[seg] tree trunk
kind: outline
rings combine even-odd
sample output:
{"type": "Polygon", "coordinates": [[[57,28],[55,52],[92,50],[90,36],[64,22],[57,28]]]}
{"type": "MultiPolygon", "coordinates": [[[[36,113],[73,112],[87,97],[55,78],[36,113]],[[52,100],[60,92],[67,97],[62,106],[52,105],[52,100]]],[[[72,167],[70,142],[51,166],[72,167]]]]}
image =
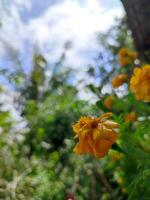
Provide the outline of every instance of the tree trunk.
{"type": "Polygon", "coordinates": [[[147,62],[150,62],[150,0],[121,0],[125,9],[126,12],[129,25],[130,28],[132,32],[135,44],[136,47],[139,52],[140,55],[143,59],[144,57],[147,62]]]}

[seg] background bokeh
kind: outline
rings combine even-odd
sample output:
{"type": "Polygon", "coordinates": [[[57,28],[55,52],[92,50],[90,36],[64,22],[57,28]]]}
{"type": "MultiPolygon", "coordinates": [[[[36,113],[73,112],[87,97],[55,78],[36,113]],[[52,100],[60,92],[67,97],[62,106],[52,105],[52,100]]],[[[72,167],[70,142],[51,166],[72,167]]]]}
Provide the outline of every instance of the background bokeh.
{"type": "Polygon", "coordinates": [[[139,66],[142,62],[139,57],[132,63],[129,69],[121,69],[118,60],[118,53],[121,48],[125,47],[135,51],[131,31],[128,27],[124,9],[120,1],[98,0],[27,0],[0,0],[0,7],[0,199],[5,200],[75,200],[123,200],[127,199],[148,200],[150,196],[150,190],[148,186],[150,181],[149,158],[150,131],[149,118],[150,109],[149,104],[138,101],[130,91],[127,83],[114,90],[111,84],[112,77],[117,73],[125,72],[131,75],[134,65],[139,66]],[[110,150],[108,155],[102,159],[96,159],[89,155],[78,156],[73,153],[75,142],[72,124],[82,116],[90,115],[97,116],[104,112],[114,112],[113,118],[121,124],[119,145],[125,150],[126,154],[115,150],[110,150]],[[124,122],[124,116],[132,111],[136,113],[138,120],[133,123],[124,122]],[[105,98],[113,95],[113,105],[107,107],[104,102],[105,98]]]}

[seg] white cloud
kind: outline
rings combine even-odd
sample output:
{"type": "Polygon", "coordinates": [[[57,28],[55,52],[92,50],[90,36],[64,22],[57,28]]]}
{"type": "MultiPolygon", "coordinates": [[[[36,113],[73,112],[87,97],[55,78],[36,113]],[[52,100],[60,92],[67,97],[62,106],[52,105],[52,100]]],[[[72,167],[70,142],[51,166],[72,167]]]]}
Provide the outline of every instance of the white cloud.
{"type": "Polygon", "coordinates": [[[3,49],[4,53],[5,51],[4,47],[5,49],[6,47],[6,52],[8,46],[13,49],[17,50],[21,50],[23,47],[23,42],[24,38],[28,36],[25,25],[23,23],[21,20],[19,13],[17,9],[18,8],[15,3],[14,5],[10,5],[10,8],[8,5],[8,9],[4,11],[3,12],[1,16],[2,25],[0,28],[0,40],[1,46],[3,43],[3,47],[1,50],[0,48],[1,52],[3,49]]]}

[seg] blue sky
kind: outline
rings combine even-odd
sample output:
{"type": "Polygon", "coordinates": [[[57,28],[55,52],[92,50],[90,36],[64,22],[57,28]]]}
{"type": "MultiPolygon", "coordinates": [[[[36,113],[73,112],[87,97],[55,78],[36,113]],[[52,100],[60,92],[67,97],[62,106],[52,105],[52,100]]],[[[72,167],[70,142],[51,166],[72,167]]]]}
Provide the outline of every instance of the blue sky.
{"type": "Polygon", "coordinates": [[[76,69],[79,68],[85,70],[85,66],[91,61],[93,57],[99,50],[100,46],[97,42],[95,35],[99,32],[104,32],[114,23],[114,19],[117,15],[119,17],[123,15],[123,10],[119,0],[1,0],[0,7],[1,12],[0,17],[2,26],[0,28],[0,54],[1,58],[0,63],[0,68],[6,66],[11,69],[13,66],[11,59],[15,54],[11,55],[12,50],[18,54],[24,68],[27,72],[31,67],[31,60],[35,47],[39,49],[51,64],[55,63],[60,57],[63,51],[65,42],[69,40],[73,42],[72,48],[66,53],[66,65],[76,69]]]}

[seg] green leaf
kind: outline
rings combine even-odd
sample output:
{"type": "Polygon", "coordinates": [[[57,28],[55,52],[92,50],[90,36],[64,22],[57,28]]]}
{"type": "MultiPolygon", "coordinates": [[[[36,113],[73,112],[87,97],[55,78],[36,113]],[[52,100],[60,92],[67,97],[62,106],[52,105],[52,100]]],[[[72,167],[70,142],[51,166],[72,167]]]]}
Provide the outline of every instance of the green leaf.
{"type": "Polygon", "coordinates": [[[111,148],[114,150],[118,151],[122,153],[125,153],[125,151],[121,149],[118,145],[119,144],[114,143],[116,144],[113,144],[111,148]]]}

